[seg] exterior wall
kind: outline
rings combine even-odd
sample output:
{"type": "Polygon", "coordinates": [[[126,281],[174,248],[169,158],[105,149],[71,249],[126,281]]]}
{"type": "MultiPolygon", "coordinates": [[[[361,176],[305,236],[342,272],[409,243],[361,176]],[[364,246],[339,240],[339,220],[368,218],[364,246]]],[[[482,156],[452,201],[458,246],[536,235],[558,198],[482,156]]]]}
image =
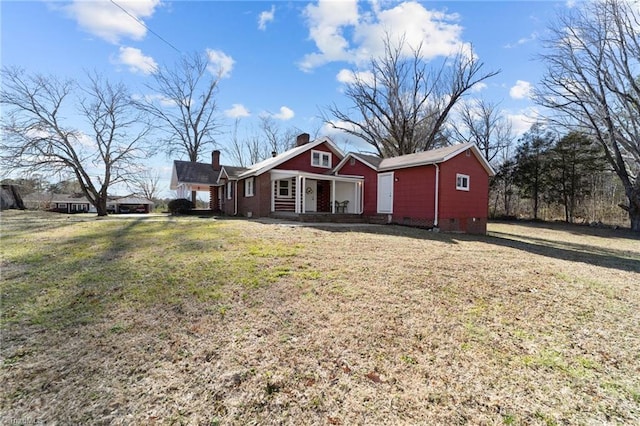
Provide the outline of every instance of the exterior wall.
{"type": "Polygon", "coordinates": [[[221,208],[222,213],[228,215],[234,215],[235,211],[235,196],[236,192],[235,192],[237,181],[232,181],[233,187],[231,193],[231,197],[229,198],[227,187],[227,179],[220,180],[223,184],[223,194],[221,198],[222,203],[221,208]]]}
{"type": "Polygon", "coordinates": [[[215,186],[210,186],[209,189],[209,194],[210,198],[209,205],[209,209],[213,211],[219,211],[220,209],[220,203],[221,205],[219,198],[219,187],[215,186]]]}
{"type": "MultiPolygon", "coordinates": [[[[489,181],[487,172],[471,152],[469,156],[464,152],[440,165],[439,184],[438,227],[445,232],[462,232],[482,234],[486,233],[488,210],[488,189],[489,181]],[[457,173],[469,176],[469,191],[455,189],[457,173]]],[[[393,199],[393,212],[390,222],[407,225],[433,227],[435,220],[435,182],[436,168],[434,164],[394,170],[393,199]]],[[[370,191],[365,190],[365,215],[372,216],[377,210],[377,203],[371,203],[371,199],[377,197],[377,179],[366,175],[365,187],[370,191]]]]}
{"type": "Polygon", "coordinates": [[[419,226],[433,226],[435,217],[435,166],[430,165],[394,170],[393,199],[393,208],[392,221],[395,223],[419,226]]]}
{"type": "MultiPolygon", "coordinates": [[[[297,184],[296,179],[293,178],[285,179],[285,180],[289,181],[289,185],[291,196],[289,197],[282,197],[277,193],[278,189],[274,185],[273,190],[274,203],[275,211],[284,212],[295,212],[295,198],[297,194],[297,190],[296,186],[297,184]]],[[[271,207],[269,204],[269,210],[271,207]]],[[[271,191],[271,188],[268,190],[271,191]]],[[[269,197],[267,197],[269,200],[270,203],[269,197]]]]}
{"type": "Polygon", "coordinates": [[[311,149],[310,149],[283,163],[279,165],[276,169],[287,170],[296,170],[321,174],[326,173],[338,164],[342,158],[337,157],[329,148],[326,143],[323,143],[311,149]],[[311,165],[311,159],[312,151],[322,151],[331,153],[331,168],[316,167],[311,165]]]}
{"type": "Polygon", "coordinates": [[[486,171],[471,152],[469,156],[464,152],[440,165],[440,215],[439,226],[445,231],[458,231],[472,233],[486,233],[486,228],[488,213],[489,179],[486,171]],[[456,190],[456,177],[458,173],[469,176],[469,191],[456,190]]]}
{"type": "Polygon", "coordinates": [[[245,196],[245,189],[246,179],[238,181],[238,215],[244,216],[259,217],[269,216],[271,205],[270,197],[271,187],[270,175],[267,173],[256,177],[254,177],[254,196],[245,196]]]}
{"type": "Polygon", "coordinates": [[[359,176],[364,176],[363,193],[363,215],[368,216],[373,216],[377,214],[377,172],[355,158],[353,164],[351,164],[351,159],[338,170],[338,174],[342,175],[359,176]]]}

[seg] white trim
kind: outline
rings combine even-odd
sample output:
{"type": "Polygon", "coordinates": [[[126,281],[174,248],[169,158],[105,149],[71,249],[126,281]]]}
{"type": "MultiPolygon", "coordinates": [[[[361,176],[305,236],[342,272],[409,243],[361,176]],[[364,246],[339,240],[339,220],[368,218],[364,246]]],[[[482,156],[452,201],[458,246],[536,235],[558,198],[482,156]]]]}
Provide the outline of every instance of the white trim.
{"type": "Polygon", "coordinates": [[[232,197],[233,181],[228,181],[226,184],[227,199],[230,200],[234,197],[232,197]]]}
{"type": "Polygon", "coordinates": [[[244,196],[247,197],[253,197],[255,194],[255,177],[249,177],[244,180],[244,196]]]}
{"type": "Polygon", "coordinates": [[[377,213],[383,213],[392,214],[393,210],[394,180],[394,172],[388,172],[386,173],[379,173],[377,176],[377,213]],[[388,210],[384,209],[385,210],[381,209],[381,194],[380,177],[390,177],[389,197],[390,207],[388,210]]]}
{"type": "Polygon", "coordinates": [[[323,137],[314,141],[293,148],[275,157],[271,157],[258,163],[253,165],[247,170],[237,176],[240,178],[244,178],[250,176],[256,176],[275,168],[281,164],[318,146],[325,143],[332,153],[341,159],[344,157],[344,153],[339,149],[331,139],[327,137],[323,137]]]}
{"type": "Polygon", "coordinates": [[[469,175],[457,173],[456,176],[456,190],[467,191],[471,190],[470,189],[470,179],[469,175]]]}
{"type": "Polygon", "coordinates": [[[279,179],[273,182],[276,182],[276,189],[275,194],[276,194],[278,198],[291,198],[293,197],[292,190],[292,183],[291,179],[290,179],[284,178],[286,179],[279,179]],[[288,194],[283,196],[280,192],[281,186],[281,182],[287,182],[287,190],[288,194]]]}
{"type": "Polygon", "coordinates": [[[275,210],[275,201],[276,185],[276,181],[271,180],[271,192],[270,190],[271,197],[271,210],[269,211],[274,212],[275,210]]]}
{"type": "Polygon", "coordinates": [[[318,180],[332,180],[346,182],[361,181],[365,178],[362,176],[338,175],[328,175],[316,173],[313,173],[295,170],[273,170],[270,172],[271,180],[277,180],[302,176],[318,180]]]}
{"type": "Polygon", "coordinates": [[[334,173],[338,174],[336,173],[346,164],[349,159],[353,159],[357,160],[366,166],[375,171],[378,171],[377,167],[368,162],[360,157],[359,157],[357,153],[349,152],[336,166],[334,169],[334,173]]]}
{"type": "Polygon", "coordinates": [[[332,168],[331,164],[332,162],[332,156],[331,152],[316,150],[311,150],[311,166],[314,167],[330,169],[332,168]],[[314,154],[318,154],[318,162],[319,163],[315,164],[314,159],[314,154]],[[327,163],[328,164],[324,165],[325,158],[327,163]]]}

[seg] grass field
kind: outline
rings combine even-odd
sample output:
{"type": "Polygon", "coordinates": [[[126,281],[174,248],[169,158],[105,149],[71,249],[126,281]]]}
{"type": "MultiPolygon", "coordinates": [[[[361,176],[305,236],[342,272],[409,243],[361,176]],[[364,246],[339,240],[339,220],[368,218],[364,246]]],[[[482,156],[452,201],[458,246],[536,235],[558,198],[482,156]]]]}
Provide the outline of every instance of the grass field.
{"type": "Polygon", "coordinates": [[[41,422],[65,424],[316,424],[320,425],[401,424],[640,424],[640,239],[626,231],[544,224],[490,223],[488,236],[445,234],[397,226],[303,227],[253,221],[160,216],[107,218],[12,211],[1,213],[1,294],[0,425],[41,422]]]}

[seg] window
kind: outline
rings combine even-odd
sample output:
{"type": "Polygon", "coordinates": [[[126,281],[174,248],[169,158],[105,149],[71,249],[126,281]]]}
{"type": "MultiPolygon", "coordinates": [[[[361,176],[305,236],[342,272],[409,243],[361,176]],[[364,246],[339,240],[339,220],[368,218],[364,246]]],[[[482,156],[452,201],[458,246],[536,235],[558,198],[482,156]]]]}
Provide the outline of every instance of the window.
{"type": "Polygon", "coordinates": [[[286,198],[290,198],[291,196],[290,185],[290,181],[288,180],[278,180],[277,183],[277,193],[278,197],[286,198]]]}
{"type": "Polygon", "coordinates": [[[322,151],[318,151],[312,150],[311,155],[311,165],[316,167],[331,168],[331,153],[322,151]]]}
{"type": "Polygon", "coordinates": [[[232,181],[228,181],[226,187],[227,195],[227,199],[232,199],[232,195],[233,183],[232,181]]]}
{"type": "Polygon", "coordinates": [[[469,191],[469,175],[457,174],[456,177],[456,189],[459,190],[469,191]]]}
{"type": "Polygon", "coordinates": [[[245,180],[244,193],[245,197],[250,197],[254,196],[254,177],[250,177],[245,180]]]}

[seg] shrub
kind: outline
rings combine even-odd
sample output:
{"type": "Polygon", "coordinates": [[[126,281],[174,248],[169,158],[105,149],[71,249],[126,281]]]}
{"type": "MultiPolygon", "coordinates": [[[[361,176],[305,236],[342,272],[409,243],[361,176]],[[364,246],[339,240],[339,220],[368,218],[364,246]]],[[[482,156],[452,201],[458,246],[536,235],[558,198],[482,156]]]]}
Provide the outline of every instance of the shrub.
{"type": "Polygon", "coordinates": [[[168,210],[172,215],[185,213],[193,209],[193,205],[191,201],[187,199],[182,198],[178,199],[171,200],[168,204],[168,210]]]}

